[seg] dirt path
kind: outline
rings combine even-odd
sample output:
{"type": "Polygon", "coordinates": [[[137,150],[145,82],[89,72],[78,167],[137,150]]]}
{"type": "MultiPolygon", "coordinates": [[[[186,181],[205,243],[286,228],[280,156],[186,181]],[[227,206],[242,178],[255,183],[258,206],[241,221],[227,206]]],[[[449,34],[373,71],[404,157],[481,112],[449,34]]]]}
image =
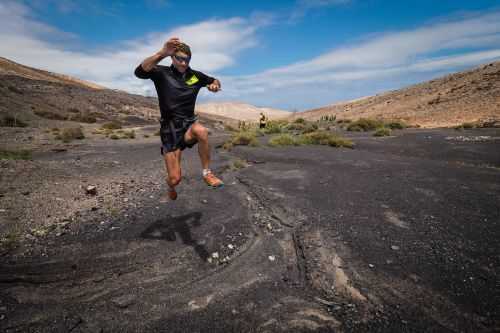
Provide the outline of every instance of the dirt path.
{"type": "MultiPolygon", "coordinates": [[[[210,190],[200,180],[196,150],[185,153],[184,178],[178,201],[160,205],[158,198],[163,190],[161,162],[156,143],[92,147],[67,153],[38,156],[34,161],[74,167],[57,169],[71,180],[75,174],[98,186],[98,196],[83,199],[88,205],[79,204],[79,213],[65,224],[58,219],[56,227],[0,257],[0,328],[7,332],[47,332],[60,331],[83,332],[145,331],[184,332],[338,332],[437,331],[441,332],[492,331],[499,328],[499,211],[500,173],[499,141],[466,142],[445,138],[464,134],[442,131],[408,131],[398,137],[378,139],[361,135],[355,138],[358,147],[353,150],[324,147],[260,148],[240,147],[229,153],[218,150],[214,157],[214,167],[224,178],[226,185],[222,190],[210,190]],[[238,170],[230,167],[237,158],[247,160],[248,167],[238,170]],[[86,163],[75,164],[76,155],[86,163]],[[112,210],[102,208],[106,202],[112,210]]],[[[493,135],[483,131],[466,135],[493,135]]]]}

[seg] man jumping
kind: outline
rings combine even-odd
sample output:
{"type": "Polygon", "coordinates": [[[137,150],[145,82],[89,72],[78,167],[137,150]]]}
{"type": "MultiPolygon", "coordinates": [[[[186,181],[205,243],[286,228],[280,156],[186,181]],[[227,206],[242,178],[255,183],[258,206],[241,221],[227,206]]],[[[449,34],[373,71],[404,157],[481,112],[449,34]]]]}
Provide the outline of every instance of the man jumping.
{"type": "Polygon", "coordinates": [[[201,88],[206,86],[208,90],[215,93],[222,87],[219,81],[201,72],[193,70],[188,66],[191,59],[191,51],[189,46],[175,37],[168,40],[159,52],[145,59],[135,70],[135,75],[141,79],[150,79],[154,82],[158,97],[161,116],[160,136],[162,141],[161,152],[164,158],[167,174],[168,196],[171,200],[177,200],[177,193],[175,187],[181,182],[181,153],[186,147],[191,148],[198,142],[198,150],[202,166],[202,174],[205,181],[209,186],[216,187],[223,186],[223,182],[214,175],[209,169],[210,157],[210,151],[208,139],[208,130],[197,121],[197,117],[194,112],[197,95],[201,88]],[[157,65],[161,61],[169,55],[172,59],[172,66],[157,65]]]}

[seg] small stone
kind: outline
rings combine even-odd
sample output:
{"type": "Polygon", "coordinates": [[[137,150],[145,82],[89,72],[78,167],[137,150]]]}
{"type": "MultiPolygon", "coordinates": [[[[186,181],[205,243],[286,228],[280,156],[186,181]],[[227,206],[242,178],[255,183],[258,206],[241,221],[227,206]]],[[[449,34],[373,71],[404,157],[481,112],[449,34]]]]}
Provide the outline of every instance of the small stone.
{"type": "Polygon", "coordinates": [[[393,245],[392,244],[391,249],[396,251],[400,249],[400,247],[395,245],[393,245]]]}
{"type": "Polygon", "coordinates": [[[271,223],[267,223],[266,226],[266,228],[270,231],[274,230],[273,229],[271,223]]]}
{"type": "Polygon", "coordinates": [[[124,198],[123,200],[124,202],[128,202],[130,200],[128,198],[124,198]]]}
{"type": "Polygon", "coordinates": [[[86,187],[86,194],[91,195],[96,195],[97,193],[97,187],[95,186],[90,185],[86,187]]]}
{"type": "Polygon", "coordinates": [[[0,212],[6,212],[6,210],[4,209],[0,209],[0,212]]]}
{"type": "Polygon", "coordinates": [[[217,259],[219,258],[219,256],[218,252],[214,252],[213,254],[212,252],[212,258],[217,259]]]}
{"type": "Polygon", "coordinates": [[[234,315],[239,313],[237,310],[233,309],[232,308],[232,312],[231,310],[232,314],[234,314],[234,315]]]}
{"type": "Polygon", "coordinates": [[[30,191],[23,191],[22,194],[26,196],[30,194],[30,191]]]}
{"type": "Polygon", "coordinates": [[[131,305],[135,302],[136,297],[133,295],[125,295],[123,296],[122,296],[115,298],[112,300],[113,304],[120,308],[125,308],[131,305]]]}
{"type": "Polygon", "coordinates": [[[209,202],[205,199],[201,200],[202,203],[206,204],[209,202]]]}
{"type": "Polygon", "coordinates": [[[276,258],[274,255],[270,255],[269,257],[268,255],[268,259],[273,262],[274,260],[275,262],[276,258]]]}
{"type": "Polygon", "coordinates": [[[367,265],[371,268],[372,268],[376,267],[372,264],[367,265]]]}
{"type": "Polygon", "coordinates": [[[4,320],[5,319],[5,315],[1,314],[3,315],[0,315],[0,320],[4,320]]]}
{"type": "Polygon", "coordinates": [[[212,263],[212,258],[210,257],[208,257],[207,260],[208,263],[212,263]]]}
{"type": "Polygon", "coordinates": [[[233,249],[235,248],[234,245],[230,244],[227,246],[227,247],[232,250],[233,249]]]}

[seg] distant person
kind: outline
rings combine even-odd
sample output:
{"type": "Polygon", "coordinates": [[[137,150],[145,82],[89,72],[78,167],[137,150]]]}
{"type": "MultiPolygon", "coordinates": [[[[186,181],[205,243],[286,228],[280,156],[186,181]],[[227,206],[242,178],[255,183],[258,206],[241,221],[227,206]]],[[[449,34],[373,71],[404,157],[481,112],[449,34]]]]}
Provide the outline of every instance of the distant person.
{"type": "Polygon", "coordinates": [[[259,127],[262,129],[266,127],[266,118],[265,116],[261,111],[260,116],[259,123],[259,127]]]}
{"type": "Polygon", "coordinates": [[[145,59],[135,70],[135,75],[141,79],[150,79],[154,82],[157,92],[161,116],[160,124],[161,152],[164,158],[167,173],[168,197],[172,200],[177,200],[177,193],[175,187],[181,182],[181,152],[186,148],[192,148],[197,142],[202,168],[202,177],[209,186],[216,187],[223,187],[223,182],[213,174],[209,168],[210,160],[210,151],[208,139],[208,130],[197,121],[197,117],[194,112],[197,95],[201,88],[206,87],[212,92],[218,92],[221,88],[220,81],[201,72],[191,69],[189,65],[191,58],[191,50],[189,46],[175,37],[168,40],[160,51],[145,59]],[[157,65],[166,57],[172,57],[172,66],[157,65]]]}

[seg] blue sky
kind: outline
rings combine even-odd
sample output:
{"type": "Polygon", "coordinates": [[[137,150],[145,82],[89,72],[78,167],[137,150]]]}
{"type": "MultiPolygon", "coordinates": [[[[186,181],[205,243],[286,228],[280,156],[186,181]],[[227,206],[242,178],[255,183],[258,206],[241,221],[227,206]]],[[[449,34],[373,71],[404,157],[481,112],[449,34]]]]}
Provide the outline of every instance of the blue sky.
{"type": "Polygon", "coordinates": [[[24,64],[74,76],[114,88],[147,95],[156,95],[152,83],[136,79],[133,75],[133,68],[146,57],[157,51],[168,37],[177,36],[191,45],[193,52],[192,66],[222,80],[223,91],[215,95],[203,90],[200,97],[201,102],[236,101],[289,110],[303,110],[382,92],[500,59],[500,7],[498,1],[484,0],[468,1],[452,0],[432,1],[316,0],[275,1],[174,1],[170,0],[114,1],[39,0],[21,1],[0,0],[0,55],[24,64]]]}

